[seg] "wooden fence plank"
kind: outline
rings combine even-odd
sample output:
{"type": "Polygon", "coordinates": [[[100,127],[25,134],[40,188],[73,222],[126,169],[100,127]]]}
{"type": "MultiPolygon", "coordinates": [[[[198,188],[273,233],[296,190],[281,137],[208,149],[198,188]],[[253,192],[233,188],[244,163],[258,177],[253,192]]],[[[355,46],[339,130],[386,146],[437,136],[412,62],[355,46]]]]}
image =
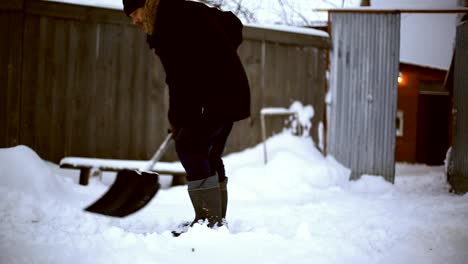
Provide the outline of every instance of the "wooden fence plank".
{"type": "Polygon", "coordinates": [[[227,144],[226,153],[240,150],[248,146],[252,146],[261,140],[261,132],[258,128],[260,127],[260,110],[263,106],[262,101],[265,83],[264,73],[265,71],[264,51],[265,47],[265,43],[261,41],[245,40],[239,49],[239,54],[247,74],[249,80],[251,95],[251,117],[246,120],[235,123],[231,136],[227,144]]]}
{"type": "MultiPolygon", "coordinates": [[[[18,90],[1,91],[0,118],[6,118],[7,114],[16,112],[6,109],[18,109],[16,118],[7,118],[13,121],[5,128],[0,128],[0,135],[13,141],[15,132],[19,134],[19,144],[26,144],[35,150],[43,158],[57,163],[62,156],[82,156],[106,158],[145,159],[149,158],[165,137],[167,128],[168,92],[165,82],[165,74],[159,60],[147,46],[144,33],[130,24],[129,20],[121,11],[44,1],[26,0],[23,30],[18,29],[14,32],[24,40],[24,44],[15,46],[23,53],[22,57],[12,56],[23,70],[15,76],[20,80],[14,86],[18,90]]],[[[226,153],[238,151],[261,142],[260,109],[266,106],[288,107],[293,100],[300,100],[306,103],[320,104],[315,110],[324,113],[324,90],[315,89],[315,81],[318,87],[325,86],[325,63],[317,63],[316,53],[309,53],[304,47],[311,47],[325,54],[329,38],[255,28],[245,27],[244,34],[245,40],[238,51],[246,70],[251,86],[251,118],[237,123],[228,142],[226,153]]],[[[5,74],[6,54],[3,48],[6,44],[2,42],[0,46],[0,83],[8,79],[5,74]]],[[[171,149],[164,159],[173,160],[177,158],[171,149]]],[[[276,125],[282,129],[282,120],[276,125]]],[[[0,22],[6,18],[2,15],[0,22]]]]}
{"type": "Polygon", "coordinates": [[[130,131],[133,129],[130,123],[130,118],[131,118],[129,110],[130,104],[129,100],[132,88],[133,71],[131,70],[133,66],[133,59],[132,52],[135,48],[134,37],[135,39],[134,31],[132,28],[125,26],[122,35],[122,39],[127,41],[120,41],[120,49],[127,49],[127,52],[121,52],[119,56],[121,60],[119,80],[115,108],[116,116],[116,129],[118,130],[117,137],[117,144],[115,148],[117,158],[123,158],[128,157],[127,153],[130,146],[130,131]]]}
{"type": "Polygon", "coordinates": [[[21,126],[20,133],[20,143],[26,145],[35,150],[36,150],[36,135],[35,131],[37,131],[35,119],[36,113],[35,108],[36,102],[36,98],[39,92],[37,86],[39,76],[38,69],[39,62],[38,58],[38,43],[40,43],[40,33],[39,29],[40,21],[40,17],[36,16],[30,16],[26,15],[25,18],[23,52],[24,59],[23,63],[21,93],[21,111],[20,122],[21,126]]]}
{"type": "MultiPolygon", "coordinates": [[[[166,119],[168,108],[168,97],[166,97],[167,89],[165,82],[165,73],[162,64],[152,50],[147,49],[145,56],[148,60],[147,81],[148,85],[145,86],[146,90],[145,93],[147,96],[145,106],[145,126],[146,124],[144,139],[145,137],[145,151],[144,155],[149,158],[153,155],[165,138],[165,135],[169,126],[167,118],[166,119]]],[[[164,156],[169,157],[168,154],[173,153],[171,159],[176,159],[175,152],[171,151],[164,156]]]]}
{"type": "Polygon", "coordinates": [[[122,24],[131,24],[131,22],[122,10],[115,10],[89,6],[71,4],[56,2],[32,0],[26,0],[25,7],[26,13],[36,15],[59,18],[74,20],[91,23],[122,24]]]}
{"type": "Polygon", "coordinates": [[[20,104],[21,90],[19,89],[21,86],[21,72],[23,57],[22,45],[23,43],[23,33],[21,29],[23,26],[23,16],[20,12],[15,12],[10,15],[10,35],[9,39],[11,40],[10,44],[8,70],[8,89],[9,93],[7,98],[8,112],[9,129],[8,132],[10,138],[8,143],[11,147],[19,144],[19,132],[20,104]]]}
{"type": "Polygon", "coordinates": [[[143,39],[142,42],[135,42],[135,50],[132,51],[134,55],[134,63],[132,68],[134,76],[135,77],[132,83],[130,107],[130,112],[131,116],[130,121],[131,126],[130,137],[130,147],[129,145],[130,152],[129,154],[137,158],[141,158],[139,154],[143,141],[141,137],[144,127],[142,127],[144,118],[143,108],[141,108],[143,103],[142,98],[142,94],[145,88],[144,87],[146,84],[144,80],[145,73],[149,65],[146,63],[146,59],[144,56],[144,51],[148,48],[144,46],[143,39]]]}
{"type": "Polygon", "coordinates": [[[9,41],[3,41],[0,44],[0,86],[3,87],[0,92],[0,98],[4,98],[5,101],[0,105],[0,120],[2,120],[2,126],[0,126],[0,147],[10,147],[19,144],[19,130],[20,108],[20,98],[21,92],[19,88],[21,84],[22,50],[22,37],[23,17],[22,13],[18,12],[6,12],[0,11],[0,32],[4,32],[3,36],[9,41]]]}
{"type": "Polygon", "coordinates": [[[4,11],[11,10],[18,11],[23,9],[24,4],[24,0],[0,0],[0,10],[6,10],[4,11]]]}
{"type": "Polygon", "coordinates": [[[67,92],[66,93],[66,105],[64,110],[66,113],[65,127],[64,132],[65,136],[64,151],[64,156],[68,156],[73,155],[74,151],[74,142],[77,140],[74,140],[73,136],[75,132],[74,129],[74,122],[76,118],[77,113],[75,113],[74,106],[76,100],[74,91],[75,85],[75,79],[77,66],[77,62],[78,52],[74,52],[78,49],[77,32],[77,26],[75,21],[67,21],[68,34],[67,43],[63,43],[66,45],[69,52],[67,55],[66,75],[66,79],[63,84],[64,88],[67,92]]]}
{"type": "Polygon", "coordinates": [[[37,129],[35,132],[36,135],[34,143],[35,149],[38,153],[50,153],[50,146],[49,137],[50,133],[51,99],[52,96],[51,91],[51,79],[53,78],[52,71],[52,61],[53,40],[52,36],[53,30],[49,27],[53,26],[48,17],[41,17],[39,21],[39,32],[40,38],[37,52],[38,54],[38,77],[34,88],[38,90],[34,106],[35,117],[34,122],[37,129]]]}
{"type": "MultiPolygon", "coordinates": [[[[9,93],[9,88],[8,90],[9,82],[9,78],[8,74],[9,70],[8,54],[4,52],[0,52],[0,86],[6,88],[0,89],[0,98],[7,98],[9,93]]],[[[5,35],[9,37],[9,25],[10,21],[8,12],[0,11],[0,32],[4,32],[5,35]]],[[[0,147],[8,147],[9,145],[8,141],[10,136],[7,131],[8,129],[8,125],[0,126],[0,147]]],[[[8,109],[7,104],[0,104],[0,120],[9,120],[8,117],[9,110],[8,109]]],[[[10,42],[6,41],[2,41],[0,44],[0,50],[9,50],[9,46],[10,42]]]]}
{"type": "Polygon", "coordinates": [[[63,146],[65,145],[65,124],[67,105],[65,101],[67,88],[62,85],[66,80],[66,67],[63,65],[68,65],[67,56],[69,52],[67,44],[67,26],[66,21],[63,20],[57,23],[54,20],[53,43],[53,51],[54,55],[52,61],[52,83],[50,84],[51,94],[51,113],[48,125],[50,129],[49,135],[49,151],[51,159],[55,160],[59,159],[65,155],[63,146]]]}
{"type": "MultiPolygon", "coordinates": [[[[138,43],[137,50],[140,52],[138,56],[141,59],[138,64],[140,65],[141,69],[137,84],[139,82],[134,90],[135,94],[134,101],[134,113],[133,118],[136,122],[136,132],[138,132],[135,136],[135,148],[136,156],[139,159],[148,159],[152,157],[146,157],[145,153],[148,148],[147,144],[148,140],[146,117],[149,114],[146,110],[146,105],[150,103],[148,96],[151,83],[149,83],[148,77],[148,73],[153,70],[156,70],[150,68],[151,64],[150,61],[152,54],[148,54],[148,46],[145,41],[146,37],[142,36],[137,43],[138,43]]],[[[163,114],[159,117],[162,118],[163,114]]]]}
{"type": "Polygon", "coordinates": [[[75,67],[73,87],[73,99],[70,107],[72,107],[72,132],[71,155],[81,156],[86,155],[96,156],[96,141],[101,139],[96,139],[96,111],[98,111],[96,93],[96,79],[104,77],[96,75],[96,67],[94,62],[96,58],[96,28],[95,24],[83,23],[74,23],[72,34],[73,40],[76,44],[77,55],[75,59],[75,67]]]}
{"type": "Polygon", "coordinates": [[[108,156],[113,159],[116,155],[110,151],[114,148],[115,139],[119,129],[115,127],[115,102],[118,78],[118,73],[119,53],[117,41],[121,40],[119,33],[119,28],[112,25],[98,25],[99,31],[97,34],[99,37],[97,41],[99,44],[97,49],[98,53],[96,66],[97,70],[97,76],[100,76],[96,80],[96,101],[93,102],[97,108],[96,114],[96,138],[102,139],[96,142],[96,154],[99,156],[108,156]]]}

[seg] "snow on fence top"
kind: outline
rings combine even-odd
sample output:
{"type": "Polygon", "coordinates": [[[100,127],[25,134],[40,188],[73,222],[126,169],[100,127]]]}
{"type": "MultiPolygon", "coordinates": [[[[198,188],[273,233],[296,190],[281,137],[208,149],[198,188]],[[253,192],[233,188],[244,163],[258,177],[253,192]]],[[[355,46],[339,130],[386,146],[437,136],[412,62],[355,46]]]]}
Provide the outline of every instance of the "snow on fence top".
{"type": "MultiPolygon", "coordinates": [[[[326,32],[319,30],[308,28],[298,27],[279,25],[268,25],[250,24],[246,24],[246,26],[254,28],[272,30],[299,34],[315,36],[324,37],[328,38],[330,36],[326,32]]],[[[111,9],[118,10],[123,10],[122,0],[41,0],[43,1],[65,3],[79,5],[95,7],[111,9]]]]}
{"type": "Polygon", "coordinates": [[[453,13],[464,13],[468,12],[468,8],[460,7],[450,7],[446,8],[430,7],[406,6],[402,6],[400,7],[390,7],[392,8],[384,7],[364,7],[346,8],[326,9],[320,10],[331,12],[343,12],[366,13],[392,13],[396,12],[401,13],[431,13],[435,14],[440,13],[444,14],[453,13]]]}
{"type": "Polygon", "coordinates": [[[123,5],[121,0],[43,0],[41,1],[54,2],[65,3],[79,5],[95,7],[106,8],[110,9],[123,10],[123,5]]]}
{"type": "Polygon", "coordinates": [[[329,35],[327,32],[320,30],[310,28],[298,27],[282,25],[268,25],[250,24],[246,24],[246,26],[254,28],[265,29],[279,31],[294,33],[307,35],[323,37],[329,38],[329,35]]]}

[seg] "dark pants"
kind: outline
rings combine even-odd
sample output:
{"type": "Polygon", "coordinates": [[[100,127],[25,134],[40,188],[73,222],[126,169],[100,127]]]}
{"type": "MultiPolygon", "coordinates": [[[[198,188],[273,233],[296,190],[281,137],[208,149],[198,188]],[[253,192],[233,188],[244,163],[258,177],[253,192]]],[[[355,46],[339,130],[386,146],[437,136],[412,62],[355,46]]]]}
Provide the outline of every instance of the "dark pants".
{"type": "Polygon", "coordinates": [[[233,122],[222,125],[214,125],[207,122],[202,122],[198,126],[184,127],[179,130],[175,138],[176,152],[187,174],[187,180],[190,181],[202,180],[214,175],[217,173],[219,177],[219,182],[223,182],[226,178],[224,166],[222,159],[222,155],[226,144],[227,139],[232,129],[233,122]]]}

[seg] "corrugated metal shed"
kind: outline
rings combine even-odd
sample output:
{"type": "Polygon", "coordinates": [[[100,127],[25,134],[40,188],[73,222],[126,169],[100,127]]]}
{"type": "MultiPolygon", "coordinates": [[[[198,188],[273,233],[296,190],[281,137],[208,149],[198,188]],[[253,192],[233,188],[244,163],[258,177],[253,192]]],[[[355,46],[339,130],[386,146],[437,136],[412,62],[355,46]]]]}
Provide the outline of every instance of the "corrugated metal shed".
{"type": "Polygon", "coordinates": [[[330,12],[332,46],[330,82],[331,98],[329,107],[328,134],[328,153],[352,171],[351,179],[357,179],[364,174],[383,176],[387,181],[394,182],[395,166],[395,123],[397,107],[397,83],[399,64],[400,26],[400,13],[395,11],[383,12],[334,12],[330,12]]]}
{"type": "Polygon", "coordinates": [[[468,75],[466,74],[468,71],[468,22],[465,22],[457,27],[457,36],[455,57],[454,90],[454,121],[453,144],[450,160],[449,180],[455,192],[460,193],[464,193],[468,192],[468,108],[468,75]]]}

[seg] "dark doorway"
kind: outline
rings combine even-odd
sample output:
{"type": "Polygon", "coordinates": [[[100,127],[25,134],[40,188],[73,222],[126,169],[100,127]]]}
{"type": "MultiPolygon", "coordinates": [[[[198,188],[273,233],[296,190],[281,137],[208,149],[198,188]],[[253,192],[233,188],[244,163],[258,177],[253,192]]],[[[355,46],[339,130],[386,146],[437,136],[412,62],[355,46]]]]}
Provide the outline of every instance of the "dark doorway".
{"type": "Polygon", "coordinates": [[[449,146],[449,123],[450,99],[449,93],[443,90],[443,85],[439,82],[422,82],[420,88],[418,103],[417,133],[416,152],[416,162],[431,165],[440,165],[444,164],[445,157],[449,146]]]}

